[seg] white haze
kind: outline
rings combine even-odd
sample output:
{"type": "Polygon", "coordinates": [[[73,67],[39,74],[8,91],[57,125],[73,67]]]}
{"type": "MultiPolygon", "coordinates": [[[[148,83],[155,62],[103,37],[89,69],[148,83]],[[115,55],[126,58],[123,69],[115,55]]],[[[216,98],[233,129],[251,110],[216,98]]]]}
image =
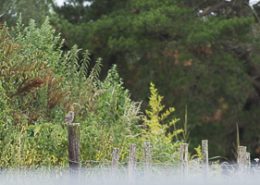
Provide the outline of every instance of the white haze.
{"type": "Polygon", "coordinates": [[[249,0],[249,5],[252,7],[260,2],[260,0],[249,0]]]}
{"type": "MultiPolygon", "coordinates": [[[[260,1],[260,0],[249,0],[249,4],[251,7],[259,3],[260,1]]],[[[62,6],[66,0],[54,0],[55,2],[58,6],[62,6]]],[[[84,2],[84,6],[86,6],[90,4],[89,2],[84,2]]],[[[230,2],[233,0],[226,0],[224,1],[230,2]]]]}
{"type": "Polygon", "coordinates": [[[133,174],[129,174],[127,169],[123,169],[116,171],[109,168],[100,169],[86,169],[88,168],[80,170],[79,172],[73,172],[58,170],[38,170],[34,171],[16,170],[0,171],[0,184],[3,185],[257,185],[260,181],[260,170],[255,171],[233,172],[228,174],[220,169],[209,170],[207,173],[203,170],[196,170],[192,172],[190,171],[184,174],[179,170],[168,168],[155,168],[151,171],[138,170],[133,174]]]}
{"type": "Polygon", "coordinates": [[[65,0],[54,0],[54,1],[58,6],[62,6],[64,4],[65,0]]]}
{"type": "MultiPolygon", "coordinates": [[[[53,1],[57,4],[56,5],[60,7],[64,5],[64,2],[66,2],[66,0],[55,0],[53,1]]],[[[83,3],[84,6],[88,6],[92,3],[86,1],[84,2],[83,3]]]]}

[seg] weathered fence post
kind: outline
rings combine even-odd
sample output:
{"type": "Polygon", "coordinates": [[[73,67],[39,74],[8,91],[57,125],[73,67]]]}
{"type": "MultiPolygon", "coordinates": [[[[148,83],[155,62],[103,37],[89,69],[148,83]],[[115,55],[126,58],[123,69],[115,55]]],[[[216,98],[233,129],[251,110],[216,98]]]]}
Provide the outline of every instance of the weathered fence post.
{"type": "Polygon", "coordinates": [[[248,151],[246,154],[247,165],[250,170],[251,164],[251,160],[250,153],[248,151]]]}
{"type": "Polygon", "coordinates": [[[186,143],[184,143],[180,145],[180,154],[181,168],[183,175],[187,175],[188,171],[188,144],[186,143]]]}
{"type": "Polygon", "coordinates": [[[237,153],[237,162],[239,169],[240,170],[244,170],[247,166],[248,162],[247,159],[247,155],[246,146],[238,146],[237,153]]]}
{"type": "Polygon", "coordinates": [[[150,142],[144,142],[144,163],[145,167],[144,165],[145,169],[144,169],[147,173],[151,167],[152,156],[151,153],[151,146],[150,142]]]}
{"type": "Polygon", "coordinates": [[[78,169],[80,166],[80,128],[79,130],[80,124],[78,123],[69,123],[68,126],[68,145],[69,163],[69,167],[72,169],[78,169]]]}
{"type": "Polygon", "coordinates": [[[206,175],[208,171],[208,140],[202,140],[202,161],[203,167],[205,171],[206,175]]]}
{"type": "Polygon", "coordinates": [[[112,169],[117,169],[118,167],[119,161],[120,155],[119,157],[119,152],[120,152],[118,148],[114,148],[112,154],[112,169]]]}
{"type": "Polygon", "coordinates": [[[132,178],[136,167],[136,146],[135,144],[131,144],[130,147],[129,154],[128,169],[128,173],[130,178],[132,178]]]}

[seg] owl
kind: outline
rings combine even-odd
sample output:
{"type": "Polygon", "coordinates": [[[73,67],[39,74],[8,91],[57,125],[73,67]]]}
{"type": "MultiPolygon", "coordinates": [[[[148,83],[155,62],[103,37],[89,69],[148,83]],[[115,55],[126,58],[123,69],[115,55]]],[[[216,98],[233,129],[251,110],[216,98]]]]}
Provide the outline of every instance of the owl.
{"type": "Polygon", "coordinates": [[[70,106],[70,110],[65,116],[65,120],[64,118],[65,123],[69,124],[73,123],[75,114],[74,111],[74,106],[72,105],[70,106]]]}
{"type": "Polygon", "coordinates": [[[73,111],[69,111],[65,116],[65,123],[69,124],[73,123],[74,119],[74,112],[73,111]]]}

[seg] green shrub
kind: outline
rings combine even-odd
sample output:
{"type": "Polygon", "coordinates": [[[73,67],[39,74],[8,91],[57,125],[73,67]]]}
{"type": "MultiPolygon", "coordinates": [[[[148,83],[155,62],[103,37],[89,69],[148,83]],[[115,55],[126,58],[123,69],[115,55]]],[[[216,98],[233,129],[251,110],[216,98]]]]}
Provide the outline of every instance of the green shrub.
{"type": "Polygon", "coordinates": [[[67,131],[64,122],[64,116],[70,109],[75,112],[75,122],[80,122],[81,146],[81,161],[83,165],[88,165],[90,160],[106,162],[111,161],[111,154],[114,147],[120,148],[121,162],[127,162],[128,152],[131,143],[138,144],[137,159],[142,161],[143,153],[143,142],[147,140],[153,144],[153,155],[155,161],[174,161],[180,141],[178,137],[182,130],[175,129],[175,125],[178,119],[170,118],[174,108],[163,111],[164,107],[161,103],[162,98],[158,93],[155,87],[151,85],[151,96],[145,120],[140,111],[140,103],[131,101],[129,92],[123,87],[123,83],[117,71],[116,66],[112,67],[103,81],[98,78],[101,70],[101,59],[97,60],[94,65],[90,65],[88,50],[84,52],[75,46],[70,50],[64,53],[61,49],[62,42],[60,37],[56,35],[47,20],[38,28],[32,20],[27,28],[18,23],[16,27],[11,29],[4,26],[0,30],[0,120],[0,167],[15,167],[64,166],[68,165],[67,152],[67,131]],[[167,132],[173,128],[173,132],[167,132]]]}
{"type": "Polygon", "coordinates": [[[122,157],[121,159],[125,161],[128,151],[128,147],[132,142],[136,142],[141,131],[138,127],[138,123],[140,120],[140,104],[132,101],[129,96],[129,92],[123,88],[123,84],[118,74],[115,65],[109,71],[106,78],[102,83],[101,81],[99,86],[100,90],[100,95],[96,99],[95,107],[88,109],[88,114],[85,121],[83,122],[81,136],[84,141],[83,148],[87,148],[87,150],[81,151],[84,153],[83,157],[83,161],[90,160],[111,160],[111,155],[113,147],[120,148],[122,157]]]}
{"type": "Polygon", "coordinates": [[[163,161],[178,161],[178,156],[179,147],[182,142],[180,137],[184,130],[176,128],[176,124],[180,119],[173,117],[173,113],[175,110],[173,106],[165,110],[165,106],[162,103],[163,97],[159,95],[158,91],[152,82],[150,85],[150,92],[151,94],[149,100],[149,104],[148,109],[144,112],[146,112],[146,116],[144,119],[144,123],[147,128],[144,132],[143,137],[146,140],[150,141],[153,147],[154,160],[163,161]]]}
{"type": "Polygon", "coordinates": [[[75,46],[69,52],[64,52],[60,49],[62,42],[60,37],[55,34],[47,19],[42,26],[38,27],[32,20],[28,27],[24,27],[19,23],[15,28],[11,29],[4,27],[0,29],[0,69],[1,67],[0,76],[1,81],[0,88],[1,93],[0,98],[0,135],[1,139],[0,146],[0,166],[3,167],[55,165],[64,166],[67,162],[67,136],[65,127],[63,123],[64,117],[67,111],[73,108],[76,116],[76,121],[81,123],[81,155],[83,163],[87,160],[110,160],[112,147],[121,147],[127,149],[127,145],[130,141],[141,130],[136,126],[140,120],[139,112],[140,104],[131,101],[128,91],[123,88],[123,84],[116,70],[115,66],[109,71],[105,81],[99,81],[99,75],[101,68],[101,61],[100,59],[90,68],[88,51],[83,52],[75,46]]]}

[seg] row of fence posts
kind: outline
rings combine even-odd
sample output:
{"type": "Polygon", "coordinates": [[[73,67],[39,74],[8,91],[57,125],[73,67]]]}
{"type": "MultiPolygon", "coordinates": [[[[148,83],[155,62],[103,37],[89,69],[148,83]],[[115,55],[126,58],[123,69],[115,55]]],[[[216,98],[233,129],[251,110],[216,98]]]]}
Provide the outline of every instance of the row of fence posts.
{"type": "MultiPolygon", "coordinates": [[[[68,124],[68,143],[69,165],[70,169],[80,169],[80,132],[79,128],[80,124],[78,123],[68,124]]],[[[246,146],[238,146],[237,153],[237,160],[238,168],[243,170],[249,168],[251,164],[250,163],[250,154],[251,153],[247,152],[246,146]]],[[[189,168],[188,144],[183,142],[180,146],[180,154],[181,170],[183,174],[187,174],[189,168]]],[[[131,143],[129,150],[128,170],[130,177],[134,173],[136,166],[136,145],[131,143]]],[[[209,166],[208,147],[208,140],[202,140],[201,146],[202,154],[202,163],[205,175],[206,173],[207,175],[209,166]]],[[[147,171],[149,170],[152,164],[152,157],[151,146],[150,142],[144,142],[144,170],[147,171]]],[[[112,169],[117,169],[119,165],[120,151],[118,148],[114,148],[112,152],[112,160],[111,165],[112,169]]]]}
{"type": "MultiPolygon", "coordinates": [[[[131,144],[129,150],[128,168],[129,175],[132,176],[134,171],[135,171],[136,165],[136,146],[135,144],[131,144]]],[[[147,171],[150,169],[152,160],[151,150],[151,146],[150,142],[144,142],[144,170],[147,171]]],[[[120,151],[118,148],[114,148],[112,152],[112,160],[111,165],[112,169],[117,169],[119,165],[119,161],[120,155],[119,156],[120,151]]]]}

